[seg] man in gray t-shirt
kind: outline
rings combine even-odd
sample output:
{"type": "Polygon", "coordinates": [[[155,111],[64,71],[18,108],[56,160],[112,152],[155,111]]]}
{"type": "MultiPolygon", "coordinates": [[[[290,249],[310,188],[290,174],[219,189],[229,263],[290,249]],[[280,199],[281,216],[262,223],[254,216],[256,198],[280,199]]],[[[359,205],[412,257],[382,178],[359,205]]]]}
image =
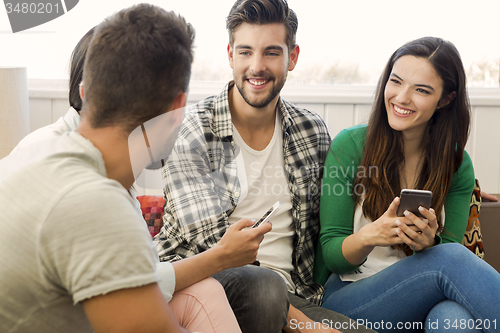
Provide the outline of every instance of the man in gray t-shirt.
{"type": "Polygon", "coordinates": [[[69,132],[59,139],[45,141],[41,144],[36,143],[10,158],[0,161],[0,264],[1,279],[0,290],[0,331],[28,332],[32,330],[39,332],[91,332],[81,301],[116,290],[147,285],[158,281],[155,270],[156,262],[148,231],[133,203],[133,199],[120,183],[106,177],[106,166],[99,150],[88,140],[76,132],[69,132]]]}
{"type": "Polygon", "coordinates": [[[98,26],[87,55],[81,92],[84,100],[81,121],[76,131],[67,133],[61,137],[36,143],[0,160],[0,332],[74,332],[115,331],[124,332],[155,331],[184,332],[175,321],[158,285],[155,256],[150,237],[128,191],[138,170],[168,156],[182,119],[192,60],[193,30],[182,17],[151,5],[138,5],[117,13],[98,26]],[[149,145],[144,125],[154,131],[153,119],[162,126],[161,137],[155,136],[155,145],[149,145]]]}

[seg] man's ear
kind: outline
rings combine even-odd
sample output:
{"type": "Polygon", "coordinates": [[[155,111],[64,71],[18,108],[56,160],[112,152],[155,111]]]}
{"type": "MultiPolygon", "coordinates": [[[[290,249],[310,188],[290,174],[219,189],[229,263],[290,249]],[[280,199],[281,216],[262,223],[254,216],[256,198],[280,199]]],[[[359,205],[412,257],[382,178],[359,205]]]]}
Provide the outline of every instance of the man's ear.
{"type": "MultiPolygon", "coordinates": [[[[187,98],[187,93],[180,91],[174,99],[171,106],[170,111],[181,109],[185,107],[186,106],[187,98]]],[[[180,125],[183,119],[184,112],[174,112],[175,116],[174,121],[173,121],[175,126],[180,125]]]]}
{"type": "Polygon", "coordinates": [[[295,67],[297,63],[300,51],[300,48],[298,44],[295,44],[295,45],[291,52],[290,53],[289,62],[288,71],[292,71],[295,67]]]}
{"type": "Polygon", "coordinates": [[[82,81],[79,85],[79,91],[80,97],[83,102],[84,98],[84,82],[82,81]]]}
{"type": "Polygon", "coordinates": [[[442,108],[449,104],[449,103],[453,101],[453,100],[456,96],[456,91],[454,91],[452,92],[446,96],[442,98],[441,99],[438,103],[438,109],[442,108]]]}
{"type": "Polygon", "coordinates": [[[185,107],[187,99],[187,95],[186,93],[181,91],[177,95],[173,100],[171,110],[173,110],[185,107]]]}
{"type": "Polygon", "coordinates": [[[234,62],[233,53],[233,48],[230,43],[228,43],[227,50],[228,58],[231,69],[234,69],[234,67],[233,60],[234,62]]]}

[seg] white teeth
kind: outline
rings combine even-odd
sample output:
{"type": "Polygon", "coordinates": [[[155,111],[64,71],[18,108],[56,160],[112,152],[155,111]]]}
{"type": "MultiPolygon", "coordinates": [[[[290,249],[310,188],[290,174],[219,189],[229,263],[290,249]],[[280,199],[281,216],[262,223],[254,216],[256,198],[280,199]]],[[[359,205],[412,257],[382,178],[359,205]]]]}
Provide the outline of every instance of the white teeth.
{"type": "Polygon", "coordinates": [[[264,84],[267,83],[267,80],[259,80],[249,79],[249,81],[251,84],[259,86],[264,84]]]}
{"type": "Polygon", "coordinates": [[[401,109],[395,105],[393,104],[395,111],[401,114],[404,114],[405,115],[413,113],[414,111],[409,110],[405,110],[401,109]]]}

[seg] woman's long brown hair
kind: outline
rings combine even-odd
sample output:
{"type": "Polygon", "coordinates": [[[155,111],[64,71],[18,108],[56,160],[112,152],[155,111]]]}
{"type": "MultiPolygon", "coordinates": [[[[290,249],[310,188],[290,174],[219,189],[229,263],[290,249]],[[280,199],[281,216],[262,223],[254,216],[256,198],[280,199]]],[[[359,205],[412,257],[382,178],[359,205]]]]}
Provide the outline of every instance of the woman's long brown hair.
{"type": "MultiPolygon", "coordinates": [[[[456,96],[449,104],[437,110],[428,123],[424,140],[424,155],[421,173],[416,178],[416,188],[433,191],[432,205],[438,217],[439,230],[442,230],[443,222],[439,218],[454,175],[461,165],[465,146],[469,134],[470,118],[470,106],[466,90],[466,82],[464,69],[459,53],[452,43],[433,37],[426,37],[409,42],[396,50],[389,60],[379,81],[374,104],[369,120],[365,147],[361,165],[367,169],[376,165],[378,172],[371,177],[357,177],[353,186],[361,183],[365,196],[363,207],[364,215],[374,221],[384,214],[393,199],[399,195],[401,189],[399,175],[401,168],[404,164],[404,144],[401,132],[393,130],[388,123],[384,97],[384,90],[395,62],[402,56],[411,55],[429,60],[443,82],[443,92],[441,98],[455,91],[456,96]]],[[[412,253],[408,245],[396,246],[408,255],[412,253]]],[[[355,198],[357,204],[361,198],[358,194],[355,198]]]]}

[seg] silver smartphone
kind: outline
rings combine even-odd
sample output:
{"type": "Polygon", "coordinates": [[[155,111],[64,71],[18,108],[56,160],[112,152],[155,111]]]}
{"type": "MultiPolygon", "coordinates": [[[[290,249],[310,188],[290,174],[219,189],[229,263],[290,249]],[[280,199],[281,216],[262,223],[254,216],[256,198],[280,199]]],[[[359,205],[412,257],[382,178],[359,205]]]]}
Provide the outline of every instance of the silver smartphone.
{"type": "Polygon", "coordinates": [[[271,217],[281,206],[281,202],[279,201],[277,201],[256,223],[251,227],[254,228],[255,228],[259,226],[263,223],[268,222],[271,217]]]}
{"type": "Polygon", "coordinates": [[[425,218],[419,211],[417,207],[421,206],[429,210],[431,204],[432,198],[432,192],[425,190],[402,189],[400,195],[400,202],[397,213],[397,216],[404,216],[404,211],[407,210],[418,216],[416,217],[425,218]]]}

